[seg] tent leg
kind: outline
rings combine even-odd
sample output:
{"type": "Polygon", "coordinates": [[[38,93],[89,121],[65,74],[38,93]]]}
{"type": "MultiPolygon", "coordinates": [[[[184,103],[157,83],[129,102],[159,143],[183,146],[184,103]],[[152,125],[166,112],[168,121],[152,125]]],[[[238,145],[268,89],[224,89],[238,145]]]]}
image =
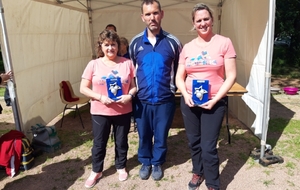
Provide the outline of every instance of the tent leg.
{"type": "MultiPolygon", "coordinates": [[[[266,166],[276,163],[283,163],[283,158],[279,156],[271,155],[266,155],[265,153],[265,149],[269,150],[268,149],[266,142],[267,136],[268,122],[267,117],[268,119],[268,113],[270,108],[270,104],[266,104],[266,102],[270,102],[270,91],[271,71],[271,64],[267,64],[265,68],[265,82],[264,87],[265,85],[264,94],[264,103],[265,101],[262,118],[262,126],[264,127],[262,131],[261,146],[261,152],[259,162],[261,165],[266,166]]],[[[272,63],[273,41],[274,32],[275,14],[275,7],[276,1],[274,0],[273,1],[269,1],[269,10],[273,10],[274,11],[269,11],[268,34],[267,58],[267,62],[272,63]]],[[[269,149],[271,149],[270,146],[269,144],[269,149]]]]}
{"type": "Polygon", "coordinates": [[[17,105],[16,103],[16,99],[15,97],[13,101],[11,101],[11,102],[14,115],[15,124],[16,128],[16,130],[21,131],[22,131],[21,126],[20,119],[18,118],[20,118],[17,105]]]}
{"type": "Polygon", "coordinates": [[[280,156],[273,155],[271,148],[272,150],[271,145],[265,144],[262,140],[261,143],[261,149],[256,149],[252,151],[250,155],[253,159],[258,160],[259,164],[266,167],[266,166],[277,163],[283,163],[284,161],[284,159],[280,156]]]}
{"type": "MultiPolygon", "coordinates": [[[[11,71],[13,72],[13,70],[11,62],[11,57],[8,39],[7,34],[6,25],[4,15],[4,10],[2,2],[2,0],[0,0],[0,21],[3,38],[3,44],[1,44],[1,51],[3,59],[4,65],[5,70],[6,72],[11,71]]],[[[23,125],[21,118],[21,115],[17,98],[15,87],[16,86],[15,83],[14,76],[12,79],[8,81],[8,88],[11,100],[12,108],[13,113],[16,127],[16,130],[21,131],[22,131],[23,125]]]]}
{"type": "Polygon", "coordinates": [[[264,155],[259,158],[259,162],[262,166],[266,166],[277,163],[283,163],[283,158],[280,156],[273,155],[273,152],[271,150],[271,145],[266,144],[265,146],[262,146],[261,153],[262,154],[264,155]]]}

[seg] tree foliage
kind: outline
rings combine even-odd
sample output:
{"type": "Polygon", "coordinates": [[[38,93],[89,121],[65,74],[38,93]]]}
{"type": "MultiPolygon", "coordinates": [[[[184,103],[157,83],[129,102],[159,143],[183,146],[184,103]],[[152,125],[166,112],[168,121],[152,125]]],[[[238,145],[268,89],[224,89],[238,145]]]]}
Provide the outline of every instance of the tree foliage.
{"type": "Polygon", "coordinates": [[[276,7],[275,28],[275,37],[282,36],[290,36],[291,38],[291,43],[290,47],[286,50],[285,56],[286,62],[284,63],[289,65],[287,66],[300,67],[300,0],[276,0],[276,7]]]}

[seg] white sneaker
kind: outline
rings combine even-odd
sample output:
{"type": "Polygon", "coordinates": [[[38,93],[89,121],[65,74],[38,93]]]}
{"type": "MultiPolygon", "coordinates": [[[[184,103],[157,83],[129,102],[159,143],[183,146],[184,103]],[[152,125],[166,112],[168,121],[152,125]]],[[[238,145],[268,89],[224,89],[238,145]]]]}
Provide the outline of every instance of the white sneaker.
{"type": "Polygon", "coordinates": [[[128,173],[127,173],[125,168],[121,169],[117,169],[117,171],[119,175],[119,181],[123,181],[127,180],[128,176],[128,173]]]}

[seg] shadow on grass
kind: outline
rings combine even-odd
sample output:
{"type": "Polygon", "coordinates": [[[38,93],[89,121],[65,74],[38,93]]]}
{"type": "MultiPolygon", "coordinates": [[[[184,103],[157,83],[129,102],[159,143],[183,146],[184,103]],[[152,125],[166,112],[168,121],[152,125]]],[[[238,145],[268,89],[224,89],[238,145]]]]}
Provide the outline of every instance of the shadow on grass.
{"type": "MultiPolygon", "coordinates": [[[[231,144],[228,144],[228,135],[225,120],[225,116],[224,118],[223,125],[220,132],[218,152],[220,161],[221,175],[220,174],[221,185],[221,189],[227,189],[227,187],[234,179],[234,177],[239,171],[248,161],[250,157],[250,153],[255,147],[259,146],[259,139],[253,135],[252,131],[240,122],[237,122],[237,119],[231,116],[229,112],[229,126],[231,134],[231,144]]],[[[184,163],[188,163],[187,166],[190,172],[182,175],[192,175],[191,173],[192,169],[191,156],[185,131],[182,117],[181,112],[177,104],[177,109],[175,113],[174,121],[171,129],[177,131],[175,135],[168,137],[168,146],[167,161],[164,165],[164,168],[174,167],[174,166],[183,164],[184,163]]],[[[204,184],[201,186],[205,186],[205,182],[204,184]]],[[[188,182],[186,180],[186,185],[188,182]]]]}
{"type": "MultiPolygon", "coordinates": [[[[13,184],[9,182],[4,189],[17,189],[10,187],[15,187],[14,184],[24,183],[24,188],[31,185],[30,181],[32,181],[32,185],[38,186],[42,183],[44,186],[33,188],[26,188],[28,189],[67,189],[69,185],[72,185],[77,179],[77,178],[82,176],[84,172],[84,166],[91,163],[91,159],[84,160],[78,159],[69,159],[75,156],[67,153],[73,150],[82,145],[87,146],[86,150],[91,156],[90,149],[92,143],[93,135],[92,137],[91,117],[89,111],[89,104],[80,108],[81,116],[86,127],[83,130],[78,114],[74,119],[74,112],[70,112],[65,116],[64,121],[62,127],[60,127],[61,118],[60,114],[55,121],[48,125],[52,125],[56,126],[57,134],[61,142],[61,148],[52,153],[45,152],[41,155],[35,158],[33,167],[29,170],[24,172],[20,171],[14,178],[13,184]],[[57,162],[55,161],[56,157],[67,154],[71,157],[65,156],[62,160],[64,161],[57,162]],[[60,184],[59,185],[59,180],[63,181],[64,184],[60,184]],[[70,174],[70,177],[67,173],[74,172],[75,174],[70,174]],[[35,174],[32,174],[33,171],[39,173],[35,174]],[[43,178],[46,178],[42,181],[38,181],[43,178]],[[38,171],[41,167],[42,171],[38,171]],[[49,178],[45,177],[49,174],[49,178]],[[58,184],[58,188],[57,188],[56,184],[58,184]],[[55,179],[60,178],[62,179],[55,179]]],[[[0,174],[1,181],[10,181],[5,178],[8,178],[4,170],[0,174]]],[[[82,154],[82,152],[77,152],[78,154],[82,154]]],[[[23,187],[19,185],[18,187],[23,187]]]]}
{"type": "Polygon", "coordinates": [[[289,123],[292,119],[295,113],[295,112],[286,107],[283,103],[279,102],[272,96],[271,95],[270,104],[270,119],[268,128],[267,139],[267,144],[270,144],[274,149],[277,144],[278,141],[282,135],[289,123]],[[281,111],[276,111],[276,110],[280,110],[281,111]]]}
{"type": "Polygon", "coordinates": [[[87,160],[75,159],[68,159],[62,161],[51,164],[44,167],[37,174],[27,175],[21,173],[18,175],[22,175],[22,178],[17,179],[9,183],[4,186],[4,190],[19,189],[22,187],[25,189],[67,189],[79,178],[81,178],[84,173],[84,168],[87,160]]]}
{"type": "MultiPolygon", "coordinates": [[[[255,136],[253,134],[247,127],[242,124],[235,125],[231,125],[229,122],[229,126],[231,133],[231,142],[232,143],[228,144],[228,139],[227,130],[225,125],[223,125],[219,139],[219,146],[218,150],[220,162],[220,167],[221,173],[220,177],[221,183],[221,189],[227,189],[227,186],[233,181],[235,176],[243,166],[249,162],[251,165],[251,161],[255,161],[250,157],[250,153],[254,148],[259,146],[259,139],[255,136]]],[[[233,117],[229,115],[230,118],[233,117]]],[[[229,119],[229,121],[232,120],[233,119],[229,119]]]]}

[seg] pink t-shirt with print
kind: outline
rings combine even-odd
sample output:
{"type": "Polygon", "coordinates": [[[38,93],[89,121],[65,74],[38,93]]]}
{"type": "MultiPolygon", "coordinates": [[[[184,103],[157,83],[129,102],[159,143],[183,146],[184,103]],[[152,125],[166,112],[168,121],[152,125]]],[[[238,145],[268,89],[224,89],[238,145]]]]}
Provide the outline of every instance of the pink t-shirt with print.
{"type": "MultiPolygon", "coordinates": [[[[108,95],[107,91],[106,80],[108,78],[120,77],[122,85],[122,93],[127,95],[130,89],[130,84],[134,77],[134,67],[132,61],[122,57],[118,57],[120,58],[120,62],[114,66],[109,66],[103,63],[102,58],[99,58],[95,60],[91,60],[88,64],[83,73],[82,78],[92,81],[92,87],[93,91],[106,96],[108,95]]],[[[91,114],[96,115],[109,115],[107,116],[119,115],[128,113],[132,111],[132,105],[130,102],[126,104],[117,103],[113,103],[107,106],[103,104],[97,100],[91,100],[91,106],[90,110],[91,114]]]]}
{"type": "Polygon", "coordinates": [[[202,47],[196,43],[196,39],[194,39],[190,42],[184,45],[179,60],[179,64],[184,64],[186,69],[187,77],[185,81],[187,92],[192,95],[192,83],[193,79],[209,80],[209,84],[210,88],[209,93],[209,99],[215,96],[218,91],[223,83],[225,78],[224,64],[224,60],[230,58],[236,58],[236,53],[232,43],[230,39],[216,34],[206,46],[202,47]]]}

